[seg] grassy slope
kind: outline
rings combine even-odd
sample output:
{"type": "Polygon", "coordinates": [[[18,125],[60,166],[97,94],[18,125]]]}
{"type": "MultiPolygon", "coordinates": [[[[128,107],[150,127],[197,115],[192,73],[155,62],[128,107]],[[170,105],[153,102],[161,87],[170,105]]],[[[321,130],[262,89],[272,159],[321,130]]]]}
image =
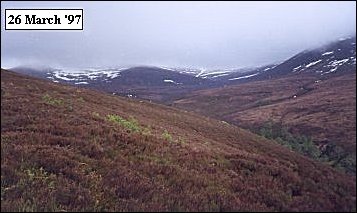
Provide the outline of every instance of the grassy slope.
{"type": "Polygon", "coordinates": [[[355,211],[356,191],[355,177],[345,175],[301,156],[260,137],[226,123],[172,108],[140,101],[134,101],[93,91],[52,83],[23,76],[2,70],[1,75],[1,211],[32,210],[68,211],[91,210],[131,211],[138,210],[189,210],[193,211],[242,210],[256,211],[261,210],[302,210],[355,211]],[[118,115],[130,123],[126,127],[107,119],[107,115],[118,115]]]}

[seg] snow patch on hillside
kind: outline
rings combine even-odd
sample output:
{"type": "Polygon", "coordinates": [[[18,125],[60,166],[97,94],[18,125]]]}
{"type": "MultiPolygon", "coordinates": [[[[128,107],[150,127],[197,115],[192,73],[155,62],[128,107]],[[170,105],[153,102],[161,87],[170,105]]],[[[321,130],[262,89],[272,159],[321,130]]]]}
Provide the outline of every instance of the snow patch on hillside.
{"type": "Polygon", "coordinates": [[[308,68],[317,64],[321,62],[323,60],[320,60],[312,62],[305,66],[305,68],[308,68]]]}
{"type": "Polygon", "coordinates": [[[326,52],[322,54],[322,56],[329,55],[334,53],[334,51],[330,51],[332,52],[326,52]]]}
{"type": "Polygon", "coordinates": [[[183,84],[181,83],[175,82],[174,80],[168,79],[166,79],[162,80],[166,83],[180,84],[183,84]]]}
{"type": "Polygon", "coordinates": [[[77,85],[78,84],[88,84],[88,82],[76,82],[75,84],[77,85]]]}
{"type": "Polygon", "coordinates": [[[248,78],[258,75],[260,73],[256,73],[254,74],[248,75],[235,78],[229,79],[230,80],[236,80],[248,78]]]}
{"type": "Polygon", "coordinates": [[[101,69],[87,68],[89,69],[85,69],[61,70],[57,70],[48,74],[52,74],[52,80],[73,81],[79,81],[75,84],[85,84],[80,82],[84,82],[88,83],[87,81],[91,80],[92,81],[101,78],[105,81],[119,77],[120,77],[120,72],[128,68],[117,68],[105,69],[101,69]]]}

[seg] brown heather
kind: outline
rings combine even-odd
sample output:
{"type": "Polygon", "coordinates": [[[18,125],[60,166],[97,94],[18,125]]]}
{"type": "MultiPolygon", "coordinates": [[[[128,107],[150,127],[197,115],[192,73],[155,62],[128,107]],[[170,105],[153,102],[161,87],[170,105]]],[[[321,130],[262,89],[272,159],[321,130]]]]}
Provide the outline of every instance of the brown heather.
{"type": "Polygon", "coordinates": [[[328,166],[301,156],[273,142],[224,122],[176,109],[143,101],[136,101],[79,88],[44,81],[1,70],[1,211],[356,211],[356,178],[334,170],[328,166]]]}
{"type": "Polygon", "coordinates": [[[185,97],[173,102],[173,106],[218,119],[224,120],[240,127],[256,130],[269,121],[288,127],[293,134],[310,136],[321,151],[325,149],[327,145],[336,145],[341,148],[341,157],[348,156],[352,159],[351,165],[344,165],[350,167],[347,172],[356,176],[356,72],[352,70],[341,75],[326,77],[316,76],[308,74],[304,75],[298,74],[280,78],[251,82],[223,88],[209,89],[199,91],[189,94],[185,97]]]}

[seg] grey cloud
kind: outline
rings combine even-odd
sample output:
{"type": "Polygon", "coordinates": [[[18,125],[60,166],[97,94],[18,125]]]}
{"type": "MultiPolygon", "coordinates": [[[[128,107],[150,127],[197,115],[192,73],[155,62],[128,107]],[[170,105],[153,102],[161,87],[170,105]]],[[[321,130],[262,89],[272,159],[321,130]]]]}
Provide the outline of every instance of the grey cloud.
{"type": "Polygon", "coordinates": [[[276,62],[283,60],[302,50],[320,45],[339,38],[354,35],[356,31],[356,2],[344,2],[338,1],[334,2],[1,2],[2,14],[2,26],[4,26],[4,8],[84,8],[84,31],[5,31],[2,27],[1,34],[1,53],[2,67],[33,63],[66,67],[117,66],[142,65],[140,64],[171,66],[183,66],[213,68],[221,68],[254,66],[276,62]]]}

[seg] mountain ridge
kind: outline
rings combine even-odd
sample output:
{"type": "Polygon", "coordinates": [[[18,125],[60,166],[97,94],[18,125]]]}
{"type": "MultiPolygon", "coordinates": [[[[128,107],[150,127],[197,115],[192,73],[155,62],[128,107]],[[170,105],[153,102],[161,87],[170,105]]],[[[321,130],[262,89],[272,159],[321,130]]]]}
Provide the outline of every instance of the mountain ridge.
{"type": "Polygon", "coordinates": [[[127,96],[150,100],[163,103],[167,103],[176,98],[177,99],[188,93],[202,89],[216,88],[256,81],[273,79],[293,75],[310,75],[320,79],[324,79],[340,75],[349,72],[356,70],[356,37],[352,37],[345,39],[336,41],[320,47],[303,51],[280,63],[261,66],[254,68],[227,69],[211,70],[191,68],[176,68],[161,66],[141,66],[121,68],[120,67],[73,70],[67,70],[47,68],[42,71],[31,68],[22,67],[14,68],[11,70],[33,76],[47,79],[56,82],[60,82],[89,88],[92,88],[123,96],[127,96]]]}

